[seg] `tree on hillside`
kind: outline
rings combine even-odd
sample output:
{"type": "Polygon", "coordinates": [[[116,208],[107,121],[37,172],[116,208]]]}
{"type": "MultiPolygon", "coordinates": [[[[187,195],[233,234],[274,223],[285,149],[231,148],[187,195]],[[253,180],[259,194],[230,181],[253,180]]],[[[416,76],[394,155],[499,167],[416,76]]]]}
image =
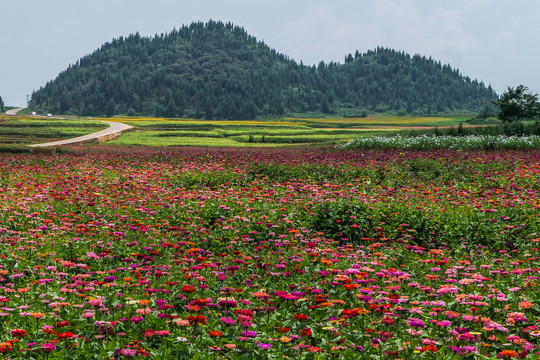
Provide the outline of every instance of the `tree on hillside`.
{"type": "Polygon", "coordinates": [[[0,95],[0,112],[4,112],[5,111],[4,107],[4,103],[2,98],[0,95]]]}
{"type": "Polygon", "coordinates": [[[501,95],[499,99],[493,102],[500,110],[497,114],[497,118],[504,122],[512,122],[524,120],[530,120],[540,115],[540,104],[538,101],[538,94],[534,94],[530,93],[527,87],[523,85],[520,85],[515,88],[509,87],[507,91],[501,95]]]}
{"type": "Polygon", "coordinates": [[[242,28],[219,22],[211,21],[206,24],[199,22],[176,29],[170,33],[148,38],[137,34],[115,39],[78,61],[33,94],[29,105],[35,110],[47,113],[70,113],[84,116],[125,114],[131,109],[130,114],[172,117],[184,116],[211,119],[249,119],[255,116],[271,116],[307,112],[334,113],[339,109],[342,113],[357,114],[364,111],[421,114],[429,112],[479,111],[497,98],[497,93],[482,83],[461,75],[458,70],[429,58],[380,47],[362,54],[358,51],[347,55],[343,64],[320,62],[317,67],[298,63],[251,36],[242,28]]]}

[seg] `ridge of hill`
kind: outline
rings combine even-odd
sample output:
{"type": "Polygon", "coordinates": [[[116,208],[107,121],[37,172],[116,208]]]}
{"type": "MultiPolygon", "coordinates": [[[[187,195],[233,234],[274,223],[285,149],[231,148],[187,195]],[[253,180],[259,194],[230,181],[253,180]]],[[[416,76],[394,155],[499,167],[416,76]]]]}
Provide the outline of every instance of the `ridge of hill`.
{"type": "Polygon", "coordinates": [[[269,47],[249,34],[242,28],[229,23],[210,21],[206,23],[197,22],[151,38],[134,34],[116,39],[81,59],[33,94],[29,106],[33,109],[57,114],[98,115],[111,116],[117,114],[168,117],[184,117],[214,119],[250,119],[260,116],[313,112],[344,115],[365,112],[394,112],[400,114],[429,114],[458,111],[480,111],[498,97],[491,87],[462,75],[459,71],[430,58],[381,47],[366,52],[347,55],[343,64],[332,62],[310,66],[299,63],[269,47]]]}

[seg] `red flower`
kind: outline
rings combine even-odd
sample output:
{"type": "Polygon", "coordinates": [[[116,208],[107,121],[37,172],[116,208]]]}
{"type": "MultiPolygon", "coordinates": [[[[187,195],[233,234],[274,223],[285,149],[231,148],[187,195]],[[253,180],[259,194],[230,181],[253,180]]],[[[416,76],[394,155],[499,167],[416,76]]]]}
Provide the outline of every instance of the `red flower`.
{"type": "Polygon", "coordinates": [[[185,319],[192,325],[204,325],[207,323],[207,319],[205,316],[199,315],[195,315],[197,316],[189,316],[185,319]]]}
{"type": "Polygon", "coordinates": [[[196,288],[192,285],[186,284],[182,286],[181,291],[184,293],[192,293],[196,291],[196,288]]]}
{"type": "Polygon", "coordinates": [[[220,331],[211,331],[208,333],[210,337],[220,337],[224,334],[220,331]]]}
{"type": "Polygon", "coordinates": [[[435,346],[431,345],[428,345],[420,349],[420,352],[430,351],[431,352],[437,352],[438,350],[435,346]]]}
{"type": "Polygon", "coordinates": [[[71,338],[75,336],[74,334],[68,331],[69,332],[66,332],[58,334],[58,338],[61,339],[71,338]]]}
{"type": "Polygon", "coordinates": [[[61,321],[56,324],[56,328],[58,328],[65,327],[70,325],[69,321],[65,320],[64,320],[62,321],[61,321]]]}
{"type": "Polygon", "coordinates": [[[253,315],[253,311],[246,309],[235,309],[234,312],[235,314],[239,314],[248,316],[252,317],[253,315]]]}
{"type": "Polygon", "coordinates": [[[304,321],[309,319],[309,316],[304,314],[295,314],[294,317],[296,320],[304,321]]]}
{"type": "Polygon", "coordinates": [[[10,331],[12,337],[19,337],[19,338],[27,336],[27,332],[23,329],[14,329],[10,331]]]}
{"type": "Polygon", "coordinates": [[[152,337],[154,335],[155,331],[150,329],[149,329],[142,331],[142,335],[145,337],[152,337]]]}
{"type": "Polygon", "coordinates": [[[278,327],[277,330],[278,332],[283,333],[287,333],[291,330],[290,329],[289,327],[278,327]]]}
{"type": "Polygon", "coordinates": [[[305,328],[301,329],[301,335],[304,337],[310,337],[312,336],[312,332],[310,328],[305,328]]]}

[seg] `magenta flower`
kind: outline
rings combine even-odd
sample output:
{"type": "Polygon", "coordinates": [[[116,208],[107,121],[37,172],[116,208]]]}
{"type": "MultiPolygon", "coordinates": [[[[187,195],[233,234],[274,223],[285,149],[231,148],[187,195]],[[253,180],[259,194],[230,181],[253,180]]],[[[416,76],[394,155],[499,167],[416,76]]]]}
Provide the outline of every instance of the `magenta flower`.
{"type": "Polygon", "coordinates": [[[41,347],[44,351],[48,353],[48,352],[52,352],[57,347],[54,344],[50,343],[45,343],[41,345],[41,347]]]}
{"type": "Polygon", "coordinates": [[[406,320],[408,326],[409,326],[413,328],[422,328],[422,329],[426,327],[424,322],[422,320],[414,318],[410,318],[406,320]]]}

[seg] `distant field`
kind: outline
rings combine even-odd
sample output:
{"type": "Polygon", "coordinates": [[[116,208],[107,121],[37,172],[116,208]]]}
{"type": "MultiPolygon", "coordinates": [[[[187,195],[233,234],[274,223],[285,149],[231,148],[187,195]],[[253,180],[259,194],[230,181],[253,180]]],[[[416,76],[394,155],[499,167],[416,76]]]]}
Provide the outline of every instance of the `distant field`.
{"type": "Polygon", "coordinates": [[[134,118],[119,117],[107,120],[122,122],[132,125],[137,129],[128,133],[113,141],[114,145],[183,146],[214,146],[229,147],[242,146],[246,147],[257,146],[274,146],[304,144],[333,144],[345,142],[356,138],[405,130],[413,128],[456,125],[470,118],[470,116],[424,117],[408,117],[375,115],[362,118],[291,118],[243,121],[213,121],[186,119],[134,118]]]}
{"type": "Polygon", "coordinates": [[[19,117],[0,117],[0,144],[9,145],[22,145],[39,143],[71,138],[80,136],[99,131],[108,127],[107,125],[97,121],[77,120],[62,120],[42,119],[19,117]]]}
{"type": "MultiPolygon", "coordinates": [[[[470,118],[469,116],[426,117],[411,117],[375,115],[361,118],[289,118],[242,121],[212,121],[188,119],[176,119],[117,117],[105,120],[127,123],[135,127],[135,131],[126,133],[111,143],[115,145],[177,146],[259,147],[268,147],[289,145],[328,144],[337,144],[368,136],[395,133],[406,130],[437,127],[454,126],[470,118]]],[[[97,121],[40,119],[26,117],[0,117],[0,145],[25,145],[76,137],[104,129],[107,126],[97,121]]]]}

